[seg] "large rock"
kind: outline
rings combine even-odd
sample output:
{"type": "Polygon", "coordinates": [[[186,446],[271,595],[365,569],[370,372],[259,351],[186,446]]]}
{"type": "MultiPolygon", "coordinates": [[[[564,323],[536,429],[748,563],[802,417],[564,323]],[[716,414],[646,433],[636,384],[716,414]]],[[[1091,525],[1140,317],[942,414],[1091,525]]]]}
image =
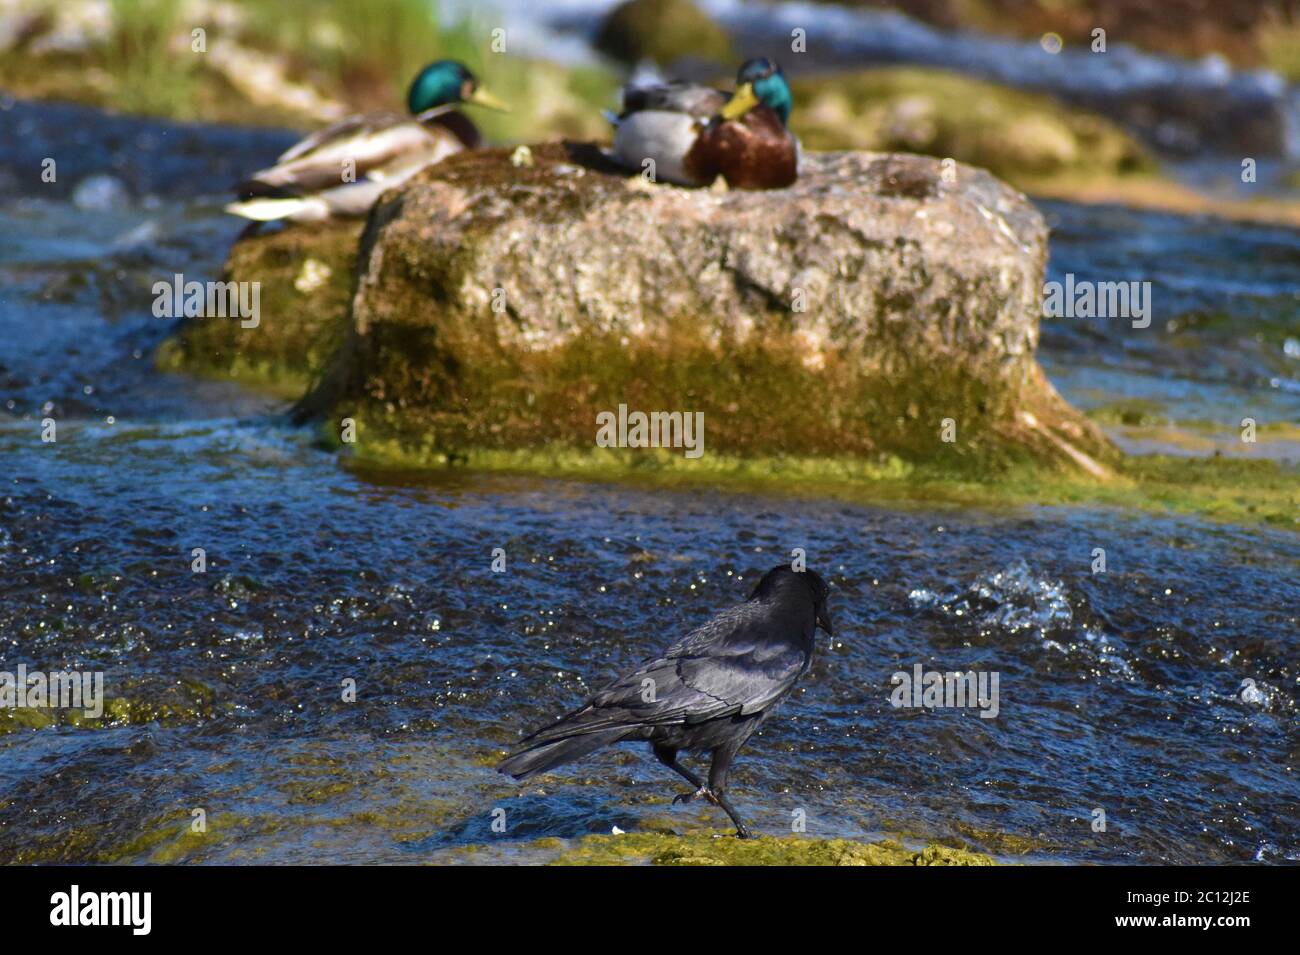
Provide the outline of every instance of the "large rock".
{"type": "Polygon", "coordinates": [[[476,449],[558,445],[592,448],[599,411],[704,411],[708,452],[732,454],[888,455],[975,471],[1025,458],[1062,462],[1101,474],[1112,450],[1098,432],[1056,395],[1034,360],[1048,234],[1042,217],[1026,199],[984,171],[918,156],[853,153],[806,155],[795,187],[773,192],[690,190],[652,183],[608,167],[593,147],[553,144],[532,148],[529,162],[505,149],[462,154],[431,168],[381,200],[363,234],[347,342],[304,409],[361,419],[370,433],[452,457],[476,449]]]}

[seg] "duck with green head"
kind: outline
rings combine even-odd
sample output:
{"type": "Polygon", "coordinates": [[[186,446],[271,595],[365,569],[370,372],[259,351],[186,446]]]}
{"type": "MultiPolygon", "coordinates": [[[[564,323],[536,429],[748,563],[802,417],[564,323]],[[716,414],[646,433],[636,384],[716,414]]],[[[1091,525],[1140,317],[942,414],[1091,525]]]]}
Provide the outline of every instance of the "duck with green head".
{"type": "Polygon", "coordinates": [[[736,92],[729,95],[709,87],[677,83],[624,89],[624,111],[616,120],[613,155],[621,164],[639,171],[647,169],[646,160],[654,160],[654,179],[690,186],[711,185],[720,175],[732,189],[781,189],[797,181],[799,143],[787,125],[794,100],[780,66],[766,57],[747,60],[738,71],[736,92]]]}
{"type": "Polygon", "coordinates": [[[406,104],[411,114],[379,113],[351,116],[305,138],[281,155],[274,166],[261,170],[237,187],[239,200],[227,206],[225,211],[257,221],[279,220],[310,221],[364,216],[384,190],[454,153],[479,146],[482,138],[472,122],[454,109],[461,104],[471,104],[504,111],[509,107],[480,87],[475,77],[461,62],[442,59],[423,68],[410,85],[406,104]]]}

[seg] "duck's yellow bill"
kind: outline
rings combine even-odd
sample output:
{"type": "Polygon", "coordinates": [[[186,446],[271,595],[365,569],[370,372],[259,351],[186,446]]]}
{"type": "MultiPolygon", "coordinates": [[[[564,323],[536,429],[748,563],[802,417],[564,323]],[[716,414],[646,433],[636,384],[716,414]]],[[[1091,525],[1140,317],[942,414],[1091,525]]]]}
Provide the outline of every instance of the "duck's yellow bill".
{"type": "Polygon", "coordinates": [[[754,92],[752,84],[746,83],[739,87],[719,113],[724,120],[733,120],[742,116],[758,105],[760,101],[754,92]]]}
{"type": "Polygon", "coordinates": [[[510,112],[511,106],[481,87],[475,89],[468,98],[466,102],[503,112],[510,112]]]}

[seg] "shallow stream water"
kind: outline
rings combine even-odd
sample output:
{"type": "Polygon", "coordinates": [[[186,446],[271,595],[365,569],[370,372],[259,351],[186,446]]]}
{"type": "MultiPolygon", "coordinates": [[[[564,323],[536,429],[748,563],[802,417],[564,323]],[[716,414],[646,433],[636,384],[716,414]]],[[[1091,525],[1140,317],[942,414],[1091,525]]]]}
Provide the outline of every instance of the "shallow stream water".
{"type": "MultiPolygon", "coordinates": [[[[77,201],[11,198],[0,205],[0,668],[103,670],[107,696],[126,700],[103,725],[0,723],[0,861],[379,862],[545,860],[533,838],[629,830],[666,816],[679,826],[726,823],[708,808],[668,806],[679,783],[637,747],[603,752],[539,785],[516,786],[491,769],[501,748],[746,593],[759,574],[801,547],[832,583],[836,628],[801,687],[740,755],[733,798],[760,831],[784,833],[802,809],[810,836],[902,835],[909,839],[958,841],[1010,858],[1055,862],[1300,862],[1296,767],[1300,534],[1102,508],[869,507],[745,493],[659,491],[541,479],[355,472],[280,420],[278,404],[228,385],[159,374],[149,359],[170,325],[150,314],[149,284],[160,276],[214,277],[239,226],[192,197],[104,203],[83,193],[77,201]],[[999,672],[999,714],[891,707],[892,674],[924,668],[999,672]],[[208,835],[189,834],[194,809],[207,813],[208,835]],[[41,442],[42,418],[57,419],[57,442],[41,442]],[[206,550],[206,574],[191,572],[194,547],[206,550]],[[1106,549],[1107,572],[1091,572],[1095,547],[1106,549]],[[506,573],[490,570],[495,547],[507,552],[506,573]],[[495,808],[506,809],[507,833],[492,831],[495,808]],[[356,702],[343,700],[344,680],[356,680],[356,702]]],[[[1297,422],[1300,406],[1292,317],[1300,284],[1300,237],[1293,231],[1051,202],[1054,271],[1155,281],[1159,316],[1145,335],[1091,321],[1045,325],[1042,361],[1066,396],[1086,408],[1129,396],[1156,402],[1171,419],[1232,425],[1245,407],[1270,420],[1297,422]]]]}

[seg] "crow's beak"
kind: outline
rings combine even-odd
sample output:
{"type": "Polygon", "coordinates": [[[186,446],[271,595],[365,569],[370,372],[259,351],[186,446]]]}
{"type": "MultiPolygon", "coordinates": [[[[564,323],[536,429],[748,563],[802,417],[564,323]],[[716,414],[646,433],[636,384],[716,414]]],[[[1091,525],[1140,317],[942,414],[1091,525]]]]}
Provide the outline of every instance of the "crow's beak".
{"type": "Polygon", "coordinates": [[[833,636],[832,622],[828,611],[824,606],[817,611],[816,618],[816,624],[829,635],[833,636]]]}

